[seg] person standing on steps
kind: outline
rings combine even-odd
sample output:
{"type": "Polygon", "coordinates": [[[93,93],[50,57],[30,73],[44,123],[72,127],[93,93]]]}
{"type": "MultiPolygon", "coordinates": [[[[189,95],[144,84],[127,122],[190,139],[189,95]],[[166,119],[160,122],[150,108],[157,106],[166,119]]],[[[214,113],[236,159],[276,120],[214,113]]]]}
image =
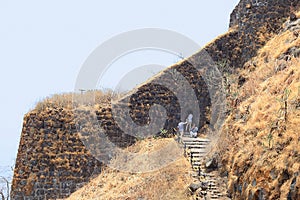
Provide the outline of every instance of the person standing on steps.
{"type": "Polygon", "coordinates": [[[178,125],[178,129],[179,133],[178,137],[178,141],[179,143],[181,138],[181,141],[184,133],[184,125],[188,123],[186,122],[180,122],[178,125]]]}
{"type": "Polygon", "coordinates": [[[193,124],[192,129],[190,131],[190,136],[196,138],[197,137],[198,127],[195,126],[195,124],[193,124]]]}
{"type": "Polygon", "coordinates": [[[193,117],[192,113],[190,113],[187,118],[186,120],[187,124],[186,127],[186,131],[190,131],[192,126],[192,121],[193,117]]]}

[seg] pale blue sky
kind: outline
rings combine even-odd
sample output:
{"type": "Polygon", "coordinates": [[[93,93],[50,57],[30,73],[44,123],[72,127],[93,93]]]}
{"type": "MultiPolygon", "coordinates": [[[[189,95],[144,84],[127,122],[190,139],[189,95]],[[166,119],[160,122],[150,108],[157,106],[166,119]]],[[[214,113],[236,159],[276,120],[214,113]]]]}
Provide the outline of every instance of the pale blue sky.
{"type": "MultiPolygon", "coordinates": [[[[11,164],[16,156],[22,125],[22,121],[24,114],[34,107],[36,102],[51,94],[73,91],[76,78],[81,66],[90,53],[100,44],[115,35],[130,30],[149,27],[173,30],[190,38],[202,46],[217,36],[227,31],[229,22],[229,15],[239,0],[233,0],[229,1],[221,0],[202,1],[198,0],[182,1],[167,0],[161,1],[156,0],[148,1],[135,0],[119,1],[114,0],[104,1],[53,0],[49,1],[33,0],[20,1],[12,0],[0,0],[0,63],[1,69],[0,78],[1,86],[0,111],[1,126],[0,139],[0,166],[6,166],[11,164]]],[[[162,58],[161,64],[165,65],[174,62],[174,58],[169,57],[162,58]]]]}

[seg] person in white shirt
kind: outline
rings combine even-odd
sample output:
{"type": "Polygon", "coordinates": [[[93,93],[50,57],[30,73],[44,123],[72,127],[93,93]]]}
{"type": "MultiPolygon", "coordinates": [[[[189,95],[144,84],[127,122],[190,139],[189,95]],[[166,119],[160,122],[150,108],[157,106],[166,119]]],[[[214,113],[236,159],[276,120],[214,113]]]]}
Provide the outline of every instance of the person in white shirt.
{"type": "Polygon", "coordinates": [[[198,127],[197,128],[194,124],[192,128],[190,131],[190,136],[196,138],[197,137],[198,127]]]}
{"type": "Polygon", "coordinates": [[[190,131],[192,126],[192,123],[193,115],[190,113],[187,118],[186,121],[187,125],[186,126],[186,131],[190,131]]]}
{"type": "Polygon", "coordinates": [[[184,131],[184,125],[188,123],[186,122],[181,122],[178,124],[178,128],[179,134],[178,141],[179,143],[179,138],[182,138],[184,131]]]}

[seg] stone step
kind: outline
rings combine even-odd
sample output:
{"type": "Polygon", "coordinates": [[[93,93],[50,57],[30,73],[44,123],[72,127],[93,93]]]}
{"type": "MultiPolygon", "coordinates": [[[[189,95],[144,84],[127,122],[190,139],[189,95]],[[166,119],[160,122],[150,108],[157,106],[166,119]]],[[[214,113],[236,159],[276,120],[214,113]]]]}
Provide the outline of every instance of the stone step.
{"type": "MultiPolygon", "coordinates": [[[[193,154],[193,155],[192,159],[197,158],[201,160],[203,160],[205,155],[206,154],[193,154]]],[[[189,161],[191,161],[190,155],[188,155],[189,157],[189,161]]]]}
{"type": "Polygon", "coordinates": [[[197,138],[193,138],[183,137],[182,140],[187,142],[188,143],[199,143],[208,144],[210,141],[206,139],[197,138]]]}
{"type": "Polygon", "coordinates": [[[199,167],[200,166],[192,166],[193,169],[198,171],[199,167]]]}
{"type": "Polygon", "coordinates": [[[225,195],[221,193],[219,189],[218,182],[216,179],[216,174],[211,172],[206,172],[205,173],[206,169],[203,163],[203,158],[207,152],[207,148],[210,142],[211,141],[205,138],[192,138],[187,134],[183,135],[188,137],[183,137],[183,142],[185,149],[186,155],[189,162],[191,163],[193,171],[190,175],[194,178],[200,181],[205,181],[207,184],[208,189],[204,193],[208,194],[204,197],[204,196],[199,193],[196,197],[196,199],[200,200],[205,199],[214,199],[218,200],[218,199],[222,200],[225,195]],[[199,174],[199,168],[200,170],[200,177],[199,174]]]}
{"type": "Polygon", "coordinates": [[[216,181],[206,181],[210,187],[217,186],[216,181]]]}
{"type": "MultiPolygon", "coordinates": [[[[186,140],[188,139],[182,141],[185,141],[186,144],[202,144],[207,145],[210,143],[206,141],[197,140],[196,141],[194,137],[194,140],[186,140]]],[[[192,137],[191,139],[193,139],[192,137]]]]}
{"type": "Polygon", "coordinates": [[[201,163],[202,161],[202,159],[198,157],[195,158],[191,159],[193,160],[189,159],[189,162],[193,162],[194,163],[198,162],[201,163]]]}
{"type": "Polygon", "coordinates": [[[192,153],[206,153],[208,152],[204,149],[190,149],[188,150],[192,153]]]}
{"type": "Polygon", "coordinates": [[[207,148],[187,148],[186,151],[191,151],[196,150],[194,151],[201,150],[207,152],[207,148]]]}
{"type": "MultiPolygon", "coordinates": [[[[204,158],[204,155],[206,154],[202,153],[195,153],[191,156],[194,158],[200,158],[200,159],[204,158]]],[[[188,153],[188,157],[190,158],[190,153],[188,153]]]]}
{"type": "Polygon", "coordinates": [[[189,150],[186,151],[186,153],[190,156],[188,157],[192,157],[190,155],[191,153],[193,157],[196,157],[200,155],[202,156],[206,154],[206,151],[202,149],[199,149],[199,151],[197,151],[194,149],[193,151],[189,150]]]}
{"type": "Polygon", "coordinates": [[[199,176],[198,177],[198,173],[194,173],[196,174],[193,174],[190,176],[199,178],[202,177],[206,178],[210,178],[212,177],[208,174],[204,176],[203,175],[199,176]]]}
{"type": "Polygon", "coordinates": [[[197,138],[183,137],[182,140],[188,142],[186,141],[193,142],[197,141],[196,142],[198,141],[201,142],[206,142],[207,143],[211,141],[209,139],[201,138],[197,138]]]}
{"type": "Polygon", "coordinates": [[[202,144],[198,145],[186,145],[186,147],[193,148],[199,148],[199,147],[203,148],[207,148],[207,146],[205,145],[200,145],[202,144]]]}
{"type": "Polygon", "coordinates": [[[202,164],[201,162],[193,162],[192,160],[192,165],[197,165],[198,166],[202,164]]]}
{"type": "Polygon", "coordinates": [[[189,151],[193,149],[201,149],[207,151],[207,149],[203,147],[198,147],[194,148],[196,147],[188,148],[188,147],[184,150],[189,151]]]}
{"type": "Polygon", "coordinates": [[[204,142],[185,142],[184,144],[187,146],[200,146],[198,145],[204,146],[208,146],[208,144],[204,142]]]}
{"type": "Polygon", "coordinates": [[[208,181],[207,179],[207,182],[212,184],[216,182],[217,181],[213,179],[209,179],[208,181]]]}
{"type": "Polygon", "coordinates": [[[189,145],[201,145],[208,146],[209,144],[209,142],[195,141],[183,141],[184,144],[189,145]]]}
{"type": "Polygon", "coordinates": [[[187,149],[198,148],[206,149],[207,147],[208,146],[198,145],[186,145],[186,147],[187,149]]]}
{"type": "MultiPolygon", "coordinates": [[[[187,145],[185,148],[187,149],[185,150],[198,149],[207,149],[207,146],[200,145],[196,145],[192,146],[187,145]]],[[[184,146],[183,145],[183,147],[184,147],[184,146]]]]}
{"type": "Polygon", "coordinates": [[[192,149],[201,149],[205,150],[208,148],[201,146],[198,147],[198,146],[194,147],[186,147],[186,150],[190,151],[192,149]]]}

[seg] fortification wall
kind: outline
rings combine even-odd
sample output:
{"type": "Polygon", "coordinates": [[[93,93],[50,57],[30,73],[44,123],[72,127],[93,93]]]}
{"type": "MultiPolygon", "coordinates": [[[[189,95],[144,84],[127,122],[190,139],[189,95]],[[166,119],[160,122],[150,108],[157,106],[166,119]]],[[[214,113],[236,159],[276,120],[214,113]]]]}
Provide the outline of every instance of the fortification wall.
{"type": "Polygon", "coordinates": [[[226,60],[228,65],[229,65],[233,68],[240,68],[250,59],[255,56],[257,52],[273,35],[278,33],[282,29],[282,25],[291,14],[299,8],[300,4],[299,0],[241,0],[232,13],[230,17],[230,28],[232,31],[205,47],[206,50],[216,62],[219,61],[226,60]]]}
{"type": "MultiPolygon", "coordinates": [[[[221,72],[228,71],[233,72],[232,68],[238,68],[243,66],[245,62],[255,55],[257,51],[270,37],[274,33],[278,32],[284,19],[289,16],[291,7],[299,7],[300,2],[295,0],[259,1],[242,0],[231,15],[231,31],[218,38],[203,49],[184,61],[174,65],[165,70],[151,80],[137,88],[128,95],[115,103],[115,108],[110,104],[97,104],[80,108],[75,110],[64,107],[50,107],[40,110],[34,110],[25,115],[12,186],[12,199],[53,199],[66,197],[95,175],[100,174],[102,165],[93,155],[99,155],[107,148],[94,146],[96,140],[102,140],[97,135],[100,128],[104,130],[109,139],[120,147],[124,147],[133,144],[137,137],[124,133],[124,126],[130,133],[131,124],[126,122],[118,124],[114,117],[119,117],[114,112],[129,107],[131,120],[139,125],[146,125],[150,123],[150,108],[155,104],[159,104],[165,108],[167,118],[164,128],[172,131],[180,120],[184,120],[188,113],[200,110],[195,118],[199,127],[205,130],[215,119],[212,115],[212,96],[218,95],[210,93],[212,85],[208,79],[203,77],[206,72],[201,71],[201,65],[208,68],[214,64],[209,61],[203,60],[201,56],[204,52],[208,53],[218,66],[221,72]],[[84,145],[84,141],[94,140],[88,148],[84,145]],[[229,67],[224,69],[224,65],[218,65],[224,60],[229,67]],[[190,88],[197,99],[191,98],[190,88]],[[179,96],[183,97],[184,101],[180,100],[179,96]]],[[[162,113],[156,113],[156,116],[163,115],[162,113]]]]}
{"type": "Polygon", "coordinates": [[[85,148],[78,136],[76,125],[73,120],[74,118],[73,114],[70,110],[62,108],[50,108],[44,110],[36,111],[32,111],[25,115],[19,148],[15,168],[12,189],[12,199],[52,199],[61,198],[69,195],[83,184],[88,181],[90,176],[99,174],[101,170],[101,166],[100,162],[93,158],[85,148]]]}

